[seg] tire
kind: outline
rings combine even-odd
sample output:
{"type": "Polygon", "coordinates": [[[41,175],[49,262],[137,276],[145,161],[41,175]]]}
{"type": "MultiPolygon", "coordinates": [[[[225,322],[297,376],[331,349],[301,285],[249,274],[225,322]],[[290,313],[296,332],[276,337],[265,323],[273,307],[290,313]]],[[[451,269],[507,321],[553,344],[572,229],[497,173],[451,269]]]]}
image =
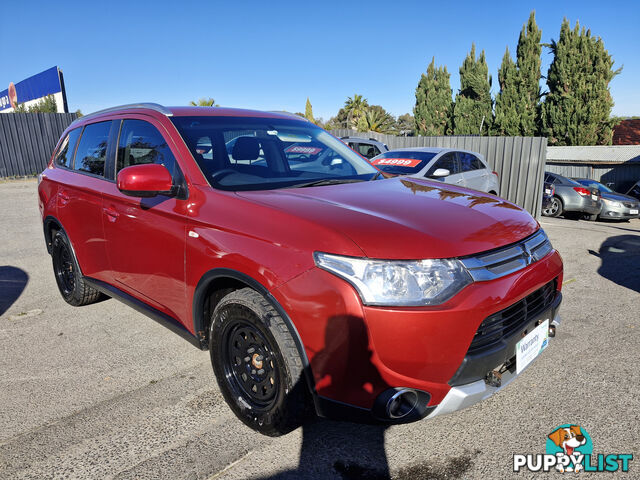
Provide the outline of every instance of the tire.
{"type": "Polygon", "coordinates": [[[544,216],[555,217],[560,216],[563,212],[563,205],[562,201],[558,196],[554,196],[551,201],[551,205],[546,209],[542,212],[544,216]]]}
{"type": "Polygon", "coordinates": [[[67,236],[64,231],[60,230],[55,233],[52,243],[52,260],[55,278],[60,292],[64,300],[71,305],[76,306],[81,306],[94,303],[102,299],[103,295],[98,291],[87,285],[82,275],[76,258],[67,236]]]}
{"type": "Polygon", "coordinates": [[[227,403],[238,418],[251,428],[267,436],[278,436],[288,433],[303,424],[306,412],[307,388],[303,375],[303,365],[294,340],[286,325],[271,303],[253,289],[245,288],[230,293],[221,299],[212,314],[210,330],[210,352],[213,369],[219,386],[227,403]]]}

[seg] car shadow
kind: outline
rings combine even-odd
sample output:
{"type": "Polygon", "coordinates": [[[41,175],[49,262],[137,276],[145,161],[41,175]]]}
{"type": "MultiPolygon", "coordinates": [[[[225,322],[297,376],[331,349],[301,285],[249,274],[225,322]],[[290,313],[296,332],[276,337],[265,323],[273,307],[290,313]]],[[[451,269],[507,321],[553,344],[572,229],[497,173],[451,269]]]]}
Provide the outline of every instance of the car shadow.
{"type": "MultiPolygon", "coordinates": [[[[298,465],[295,470],[286,471],[261,479],[298,479],[341,478],[347,480],[381,480],[391,478],[384,445],[384,437],[388,424],[371,424],[329,420],[310,413],[302,427],[302,441],[298,465]]],[[[330,379],[332,384],[340,385],[348,382],[352,385],[357,385],[365,391],[372,385],[377,389],[384,390],[389,387],[382,379],[377,368],[371,360],[373,354],[369,348],[368,330],[361,318],[350,316],[340,316],[329,319],[325,329],[325,348],[314,355],[311,361],[311,370],[322,371],[324,380],[330,379]]],[[[303,385],[306,390],[306,383],[302,378],[295,386],[303,385]]]]}
{"type": "Polygon", "coordinates": [[[640,235],[620,235],[608,238],[602,244],[598,253],[589,249],[589,253],[600,258],[602,263],[597,272],[602,276],[612,281],[617,284],[640,293],[640,235]]]}
{"type": "Polygon", "coordinates": [[[0,266],[0,315],[4,314],[19,297],[25,288],[29,280],[29,276],[26,272],[19,268],[11,266],[0,266]]]}

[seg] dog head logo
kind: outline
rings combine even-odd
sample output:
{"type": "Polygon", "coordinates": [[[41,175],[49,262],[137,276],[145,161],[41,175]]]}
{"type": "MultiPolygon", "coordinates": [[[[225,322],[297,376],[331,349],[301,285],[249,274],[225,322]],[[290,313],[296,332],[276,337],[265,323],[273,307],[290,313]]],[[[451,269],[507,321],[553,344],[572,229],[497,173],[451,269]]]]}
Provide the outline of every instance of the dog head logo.
{"type": "Polygon", "coordinates": [[[556,446],[557,446],[563,449],[564,453],[569,456],[573,454],[575,449],[586,444],[586,439],[582,432],[580,427],[576,425],[571,425],[567,427],[557,429],[547,436],[556,446]]]}
{"type": "Polygon", "coordinates": [[[563,471],[579,471],[582,466],[580,462],[585,454],[590,454],[592,449],[592,443],[586,432],[579,425],[562,425],[556,429],[547,436],[547,453],[557,455],[562,461],[557,466],[558,470],[563,471]]]}

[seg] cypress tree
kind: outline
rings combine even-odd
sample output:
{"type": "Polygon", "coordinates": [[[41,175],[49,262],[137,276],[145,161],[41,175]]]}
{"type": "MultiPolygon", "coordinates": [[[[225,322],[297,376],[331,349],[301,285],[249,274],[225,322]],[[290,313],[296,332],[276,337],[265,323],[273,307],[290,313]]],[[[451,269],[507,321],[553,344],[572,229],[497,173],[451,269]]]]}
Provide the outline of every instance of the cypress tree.
{"type": "Polygon", "coordinates": [[[426,74],[423,73],[415,92],[416,102],[414,109],[414,120],[417,134],[430,136],[443,135],[450,133],[452,109],[453,105],[452,98],[452,90],[450,84],[450,75],[446,67],[435,66],[435,57],[428,66],[426,74]]]}
{"type": "Polygon", "coordinates": [[[455,135],[476,134],[485,134],[490,131],[493,120],[492,114],[493,104],[490,91],[491,85],[491,76],[489,75],[484,50],[476,60],[475,45],[472,43],[472,48],[460,68],[460,90],[456,97],[453,112],[453,129],[455,135]]]}
{"type": "Polygon", "coordinates": [[[539,82],[541,75],[541,38],[542,32],[537,26],[535,19],[535,11],[531,11],[527,24],[523,25],[518,41],[516,59],[519,79],[518,86],[520,101],[520,130],[519,135],[526,136],[533,136],[538,134],[540,127],[540,110],[539,106],[540,92],[539,82]]]}
{"type": "Polygon", "coordinates": [[[568,19],[563,20],[558,41],[552,41],[549,47],[554,55],[547,77],[547,84],[549,91],[542,105],[542,133],[547,136],[551,145],[611,145],[614,121],[611,117],[611,111],[614,103],[609,90],[609,83],[622,69],[612,70],[614,61],[605,48],[601,38],[592,36],[590,30],[580,29],[578,22],[572,31],[568,19]]]}
{"type": "Polygon", "coordinates": [[[315,123],[315,121],[313,117],[312,106],[309,97],[307,97],[305,108],[305,112],[304,117],[311,122],[315,123]]]}
{"type": "Polygon", "coordinates": [[[507,47],[498,72],[498,79],[500,87],[500,91],[496,97],[495,106],[495,116],[493,128],[493,132],[498,135],[515,136],[521,135],[521,124],[522,118],[520,89],[521,79],[515,63],[512,59],[507,47]]]}

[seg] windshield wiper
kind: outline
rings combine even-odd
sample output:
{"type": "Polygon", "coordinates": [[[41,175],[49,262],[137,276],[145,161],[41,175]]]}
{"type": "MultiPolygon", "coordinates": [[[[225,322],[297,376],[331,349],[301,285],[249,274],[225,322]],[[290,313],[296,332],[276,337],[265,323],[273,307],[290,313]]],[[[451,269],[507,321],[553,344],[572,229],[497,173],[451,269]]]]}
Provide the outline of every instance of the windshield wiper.
{"type": "Polygon", "coordinates": [[[314,181],[303,183],[293,185],[286,188],[300,188],[316,186],[331,185],[337,184],[352,183],[361,182],[365,180],[359,179],[321,179],[314,181]]]}

